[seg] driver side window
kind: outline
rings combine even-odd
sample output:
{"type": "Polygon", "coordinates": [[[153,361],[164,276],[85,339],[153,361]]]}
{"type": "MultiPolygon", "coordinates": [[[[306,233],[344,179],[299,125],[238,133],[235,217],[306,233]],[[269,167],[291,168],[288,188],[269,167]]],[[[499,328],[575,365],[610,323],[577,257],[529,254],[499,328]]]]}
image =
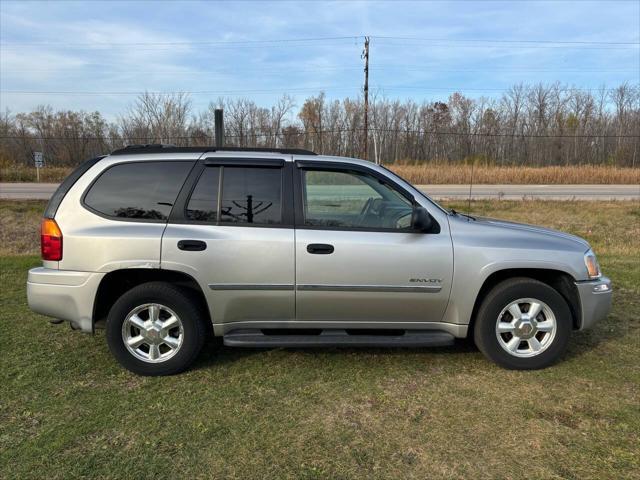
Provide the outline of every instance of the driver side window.
{"type": "Polygon", "coordinates": [[[359,172],[346,171],[316,170],[302,170],[304,199],[304,225],[334,228],[387,229],[391,230],[406,229],[410,227],[412,208],[411,202],[401,194],[375,177],[359,172]]]}

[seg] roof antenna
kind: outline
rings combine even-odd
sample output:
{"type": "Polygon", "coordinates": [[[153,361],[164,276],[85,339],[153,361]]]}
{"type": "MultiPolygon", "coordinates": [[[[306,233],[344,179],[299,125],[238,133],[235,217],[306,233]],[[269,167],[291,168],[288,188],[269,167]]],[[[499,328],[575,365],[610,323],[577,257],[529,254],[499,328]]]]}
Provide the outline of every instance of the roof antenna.
{"type": "Polygon", "coordinates": [[[470,218],[471,212],[472,188],[473,186],[473,177],[474,173],[475,157],[473,160],[472,158],[471,173],[468,203],[468,213],[467,220],[470,221],[471,217],[470,218]]]}

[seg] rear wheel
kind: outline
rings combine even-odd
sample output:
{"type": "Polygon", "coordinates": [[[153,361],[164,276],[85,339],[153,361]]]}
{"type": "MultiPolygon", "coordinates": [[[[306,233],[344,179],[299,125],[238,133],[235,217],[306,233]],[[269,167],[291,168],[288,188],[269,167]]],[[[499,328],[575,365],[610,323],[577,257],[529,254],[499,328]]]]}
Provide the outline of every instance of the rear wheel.
{"type": "Polygon", "coordinates": [[[206,321],[198,302],[188,291],[162,282],[150,282],[133,288],[118,299],[109,312],[106,328],[107,342],[112,353],[121,365],[135,373],[148,376],[169,375],[181,372],[190,366],[201,350],[207,334],[206,321]]]}
{"type": "Polygon", "coordinates": [[[537,369],[544,368],[554,363],[566,350],[572,327],[571,313],[565,300],[557,291],[545,283],[529,278],[513,278],[500,283],[489,292],[478,311],[477,319],[474,330],[474,339],[477,346],[487,357],[503,367],[511,369],[537,369]]]}

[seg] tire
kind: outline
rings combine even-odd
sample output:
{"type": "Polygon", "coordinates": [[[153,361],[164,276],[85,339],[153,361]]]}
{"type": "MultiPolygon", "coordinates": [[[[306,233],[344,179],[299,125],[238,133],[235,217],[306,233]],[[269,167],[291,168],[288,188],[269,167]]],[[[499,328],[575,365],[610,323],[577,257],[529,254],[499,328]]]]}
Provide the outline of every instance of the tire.
{"type": "Polygon", "coordinates": [[[566,350],[572,329],[572,317],[568,304],[557,291],[545,283],[529,278],[511,278],[498,284],[487,294],[478,311],[474,328],[474,340],[477,346],[485,356],[506,369],[529,370],[546,368],[556,362],[566,350]],[[533,322],[529,316],[529,311],[532,307],[534,316],[533,322]]]}
{"type": "Polygon", "coordinates": [[[185,370],[191,365],[200,352],[207,337],[208,329],[208,322],[200,301],[188,290],[162,282],[149,282],[135,287],[124,294],[113,304],[108,316],[106,326],[106,337],[109,348],[116,360],[125,368],[136,374],[146,376],[159,376],[176,374],[185,370]],[[125,338],[129,338],[131,347],[125,344],[125,338]]]}

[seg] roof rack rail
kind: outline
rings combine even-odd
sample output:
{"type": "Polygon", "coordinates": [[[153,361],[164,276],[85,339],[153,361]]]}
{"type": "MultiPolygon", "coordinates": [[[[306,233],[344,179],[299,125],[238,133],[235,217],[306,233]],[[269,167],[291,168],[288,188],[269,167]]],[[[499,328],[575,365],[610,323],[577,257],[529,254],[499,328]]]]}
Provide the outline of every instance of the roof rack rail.
{"type": "Polygon", "coordinates": [[[176,145],[172,144],[164,144],[158,143],[160,144],[131,144],[127,145],[122,149],[125,150],[135,150],[139,149],[158,148],[176,148],[176,145]]]}
{"type": "Polygon", "coordinates": [[[120,149],[114,150],[110,155],[118,155],[152,153],[184,153],[213,152],[217,151],[222,152],[228,151],[233,152],[275,153],[295,155],[318,155],[314,152],[303,149],[272,148],[230,147],[201,146],[187,147],[178,147],[174,145],[162,144],[137,144],[135,145],[129,145],[120,149]]]}

